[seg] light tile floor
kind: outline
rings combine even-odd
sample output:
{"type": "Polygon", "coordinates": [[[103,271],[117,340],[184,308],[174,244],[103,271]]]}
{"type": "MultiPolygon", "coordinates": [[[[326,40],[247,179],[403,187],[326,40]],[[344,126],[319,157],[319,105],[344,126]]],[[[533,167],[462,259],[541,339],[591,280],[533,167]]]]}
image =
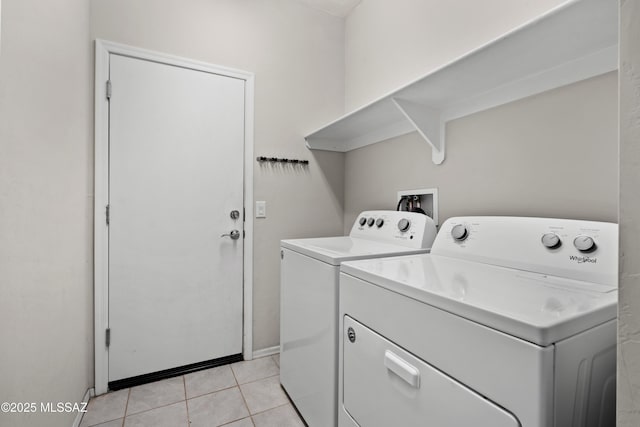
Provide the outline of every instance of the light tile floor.
{"type": "Polygon", "coordinates": [[[252,360],[214,368],[110,393],[91,399],[80,426],[116,427],[305,427],[303,423],[280,386],[279,381],[279,354],[252,360]]]}

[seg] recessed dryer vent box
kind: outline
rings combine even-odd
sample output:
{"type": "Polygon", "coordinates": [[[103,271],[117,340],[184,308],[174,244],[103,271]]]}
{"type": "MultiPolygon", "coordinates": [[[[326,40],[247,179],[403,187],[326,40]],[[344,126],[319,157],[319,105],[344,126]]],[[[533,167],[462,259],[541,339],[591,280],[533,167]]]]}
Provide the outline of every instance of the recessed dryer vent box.
{"type": "MultiPolygon", "coordinates": [[[[398,204],[403,197],[410,197],[415,201],[417,196],[417,203],[419,203],[420,208],[424,210],[426,214],[432,218],[436,226],[439,226],[438,213],[438,188],[431,188],[429,189],[401,190],[397,192],[397,198],[396,203],[398,204]]],[[[399,210],[407,210],[406,203],[403,203],[399,210]]]]}

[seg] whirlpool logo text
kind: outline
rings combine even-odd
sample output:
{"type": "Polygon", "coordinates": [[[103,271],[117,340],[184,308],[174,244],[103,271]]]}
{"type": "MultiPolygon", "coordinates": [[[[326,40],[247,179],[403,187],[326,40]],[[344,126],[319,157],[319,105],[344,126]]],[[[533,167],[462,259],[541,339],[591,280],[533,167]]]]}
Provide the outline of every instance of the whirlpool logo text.
{"type": "Polygon", "coordinates": [[[581,263],[590,263],[594,264],[597,263],[597,258],[594,258],[582,256],[569,256],[569,257],[571,261],[575,261],[580,264],[581,263]]]}

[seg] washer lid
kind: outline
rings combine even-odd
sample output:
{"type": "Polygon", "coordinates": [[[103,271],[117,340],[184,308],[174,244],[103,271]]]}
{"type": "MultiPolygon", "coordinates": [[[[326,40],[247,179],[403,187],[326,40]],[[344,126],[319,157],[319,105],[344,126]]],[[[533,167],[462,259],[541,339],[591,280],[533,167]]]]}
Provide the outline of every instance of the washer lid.
{"type": "Polygon", "coordinates": [[[436,255],[418,255],[412,256],[350,262],[343,264],[340,271],[492,328],[542,346],[546,346],[610,320],[616,318],[617,290],[615,286],[574,280],[436,255]]]}
{"type": "Polygon", "coordinates": [[[332,265],[340,265],[342,261],[353,260],[359,260],[369,258],[385,257],[397,255],[403,255],[416,254],[428,252],[428,249],[413,248],[405,246],[378,242],[374,240],[350,237],[348,236],[340,236],[338,237],[315,238],[286,240],[281,240],[281,246],[319,260],[332,265]]]}

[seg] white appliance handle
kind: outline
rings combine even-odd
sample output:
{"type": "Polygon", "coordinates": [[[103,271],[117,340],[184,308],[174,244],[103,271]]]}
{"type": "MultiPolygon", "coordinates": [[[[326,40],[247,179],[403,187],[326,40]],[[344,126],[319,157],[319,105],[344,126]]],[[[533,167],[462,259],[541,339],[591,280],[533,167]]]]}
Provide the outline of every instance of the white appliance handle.
{"type": "Polygon", "coordinates": [[[411,386],[415,388],[420,388],[420,374],[419,370],[389,350],[385,350],[384,363],[385,367],[394,373],[405,381],[411,386]]]}

